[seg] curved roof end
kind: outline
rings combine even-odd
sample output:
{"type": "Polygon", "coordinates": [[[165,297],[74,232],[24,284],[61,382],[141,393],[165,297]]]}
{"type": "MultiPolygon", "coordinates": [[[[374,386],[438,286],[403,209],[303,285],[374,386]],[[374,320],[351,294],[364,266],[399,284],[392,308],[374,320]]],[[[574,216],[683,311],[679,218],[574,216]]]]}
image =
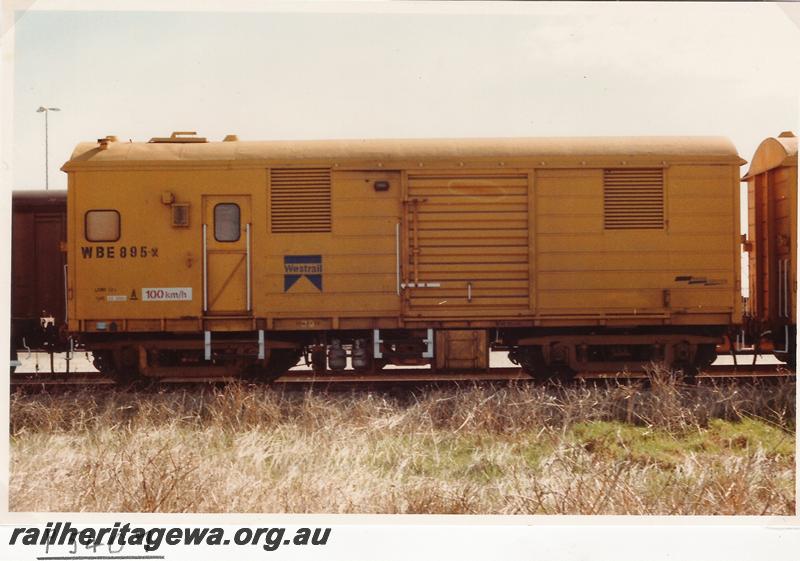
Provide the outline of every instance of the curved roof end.
{"type": "Polygon", "coordinates": [[[746,181],[754,176],[779,167],[796,167],[798,159],[798,140],[795,134],[790,131],[783,131],[776,137],[771,137],[764,140],[759,146],[754,154],[750,168],[741,181],[746,181]]]}

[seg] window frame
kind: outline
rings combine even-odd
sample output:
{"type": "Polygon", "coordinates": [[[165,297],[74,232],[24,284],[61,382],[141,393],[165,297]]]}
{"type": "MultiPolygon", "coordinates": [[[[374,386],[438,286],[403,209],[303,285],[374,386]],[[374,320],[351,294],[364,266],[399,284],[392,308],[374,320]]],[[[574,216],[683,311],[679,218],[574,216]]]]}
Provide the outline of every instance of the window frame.
{"type": "Polygon", "coordinates": [[[213,220],[214,240],[219,243],[235,243],[241,241],[241,208],[238,203],[226,202],[222,202],[214,205],[213,212],[213,220]],[[217,235],[217,226],[218,222],[217,215],[217,209],[221,206],[231,206],[236,208],[237,212],[237,237],[234,239],[219,239],[217,235]]]}
{"type": "Polygon", "coordinates": [[[84,214],[84,238],[87,242],[94,243],[105,243],[116,242],[121,239],[121,215],[119,211],[115,209],[108,209],[103,208],[99,209],[95,209],[87,210],[84,214]],[[113,239],[90,239],[89,234],[88,220],[90,214],[96,212],[108,212],[116,214],[117,218],[117,237],[113,239]]]}

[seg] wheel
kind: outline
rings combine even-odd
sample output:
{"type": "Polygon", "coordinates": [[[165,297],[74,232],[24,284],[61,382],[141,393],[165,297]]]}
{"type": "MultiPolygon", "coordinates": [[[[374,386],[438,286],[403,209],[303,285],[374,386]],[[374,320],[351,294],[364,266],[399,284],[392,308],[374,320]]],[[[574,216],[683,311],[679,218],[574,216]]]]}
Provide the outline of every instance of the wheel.
{"type": "Polygon", "coordinates": [[[702,371],[709,367],[717,358],[716,345],[712,344],[704,344],[698,346],[693,364],[693,365],[698,371],[702,371]]]}
{"type": "Polygon", "coordinates": [[[518,347],[511,350],[508,354],[509,361],[521,367],[524,372],[533,378],[537,380],[537,374],[540,375],[544,371],[545,365],[541,347],[518,347]]]}
{"type": "Polygon", "coordinates": [[[781,361],[786,363],[786,367],[793,372],[796,371],[796,349],[793,349],[789,352],[774,352],[773,354],[775,358],[781,361]]]}
{"type": "Polygon", "coordinates": [[[99,372],[109,374],[114,370],[114,362],[112,354],[110,351],[92,351],[92,364],[99,372]]]}
{"type": "Polygon", "coordinates": [[[556,381],[564,385],[568,385],[574,382],[576,372],[572,369],[565,365],[558,365],[560,366],[551,367],[550,374],[547,381],[553,382],[556,381]]]}
{"type": "Polygon", "coordinates": [[[683,381],[688,384],[696,384],[698,374],[702,373],[707,368],[717,359],[716,345],[712,344],[702,344],[697,347],[693,362],[678,362],[673,365],[673,370],[681,370],[683,374],[683,381]]]}
{"type": "Polygon", "coordinates": [[[313,374],[323,375],[327,372],[327,355],[325,345],[316,345],[312,347],[311,353],[311,363],[313,374]]]}
{"type": "Polygon", "coordinates": [[[695,363],[681,363],[675,362],[672,368],[675,371],[681,370],[683,382],[689,385],[694,385],[697,381],[697,376],[700,372],[700,370],[695,363]]]}
{"type": "Polygon", "coordinates": [[[302,351],[298,349],[271,349],[266,367],[252,366],[245,369],[241,377],[247,381],[256,382],[272,382],[297,364],[302,355],[302,351]]]}
{"type": "Polygon", "coordinates": [[[530,376],[538,383],[549,383],[556,382],[564,384],[569,384],[575,379],[575,371],[570,368],[566,365],[546,365],[541,347],[534,346],[532,347],[518,347],[509,352],[509,360],[514,364],[518,365],[530,376]]]}
{"type": "MultiPolygon", "coordinates": [[[[105,370],[98,369],[105,372],[114,379],[117,385],[130,385],[142,381],[142,378],[139,371],[138,356],[138,350],[134,347],[126,346],[108,353],[112,363],[110,368],[105,370]]],[[[100,363],[105,369],[104,359],[101,359],[100,363]]]]}

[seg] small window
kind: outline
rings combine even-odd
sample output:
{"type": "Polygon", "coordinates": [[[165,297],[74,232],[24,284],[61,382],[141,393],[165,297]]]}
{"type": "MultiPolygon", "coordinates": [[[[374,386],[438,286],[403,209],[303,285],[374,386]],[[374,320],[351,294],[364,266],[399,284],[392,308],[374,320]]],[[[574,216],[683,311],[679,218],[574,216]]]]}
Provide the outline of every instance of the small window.
{"type": "Polygon", "coordinates": [[[175,203],[171,205],[172,215],[172,226],[185,228],[189,226],[189,203],[175,203]]]}
{"type": "Polygon", "coordinates": [[[114,242],[119,240],[120,236],[120,215],[118,211],[114,210],[92,210],[85,213],[85,236],[88,241],[93,242],[114,242]]]}
{"type": "Polygon", "coordinates": [[[238,205],[229,203],[215,205],[214,212],[214,231],[216,241],[223,242],[234,242],[240,240],[240,210],[238,205]]]}

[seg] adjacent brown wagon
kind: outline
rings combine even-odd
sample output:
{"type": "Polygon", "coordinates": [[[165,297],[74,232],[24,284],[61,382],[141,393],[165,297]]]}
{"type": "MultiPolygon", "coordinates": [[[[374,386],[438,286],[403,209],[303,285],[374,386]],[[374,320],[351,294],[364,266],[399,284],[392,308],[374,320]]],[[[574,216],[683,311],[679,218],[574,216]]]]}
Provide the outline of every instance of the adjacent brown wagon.
{"type": "Polygon", "coordinates": [[[64,335],[59,331],[65,329],[66,319],[66,285],[65,280],[66,252],[66,191],[17,191],[13,193],[12,208],[11,355],[12,367],[16,365],[17,350],[32,349],[59,350],[63,348],[64,335]]]}
{"type": "Polygon", "coordinates": [[[784,132],[777,137],[764,140],[757,149],[747,173],[742,179],[748,186],[748,233],[745,247],[749,254],[749,303],[745,321],[753,339],[765,338],[773,343],[776,356],[794,366],[796,362],[797,222],[797,184],[798,144],[796,136],[790,132],[784,132]]]}

